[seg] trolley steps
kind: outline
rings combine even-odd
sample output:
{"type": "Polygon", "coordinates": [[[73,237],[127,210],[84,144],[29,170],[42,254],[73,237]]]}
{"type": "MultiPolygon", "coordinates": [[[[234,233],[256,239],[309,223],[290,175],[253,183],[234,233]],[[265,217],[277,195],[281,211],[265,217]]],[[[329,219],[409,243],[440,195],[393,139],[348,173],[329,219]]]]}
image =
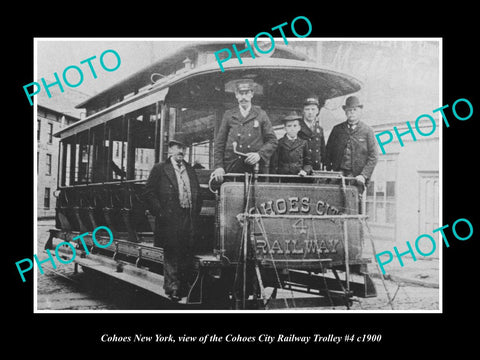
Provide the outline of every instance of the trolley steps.
{"type": "MultiPolygon", "coordinates": [[[[76,257],[74,261],[74,271],[77,273],[79,264],[85,272],[87,269],[97,272],[142,289],[159,296],[167,301],[169,308],[175,308],[182,309],[192,308],[193,306],[187,302],[187,297],[176,303],[168,301],[168,297],[163,288],[164,280],[163,275],[158,274],[143,268],[140,268],[132,264],[103,256],[94,254],[90,254],[86,257],[76,257]]],[[[62,249],[61,254],[67,258],[71,256],[68,251],[62,249]]]]}
{"type": "Polygon", "coordinates": [[[283,284],[285,289],[312,294],[325,296],[328,291],[333,297],[337,293],[342,295],[346,293],[350,296],[355,296],[364,298],[377,296],[376,291],[373,281],[367,273],[360,273],[359,276],[363,277],[363,282],[359,282],[350,280],[348,283],[349,291],[347,289],[347,284],[346,280],[341,280],[337,274],[335,269],[331,269],[335,276],[335,279],[322,274],[315,274],[303,271],[289,270],[287,277],[288,279],[283,284]]]}

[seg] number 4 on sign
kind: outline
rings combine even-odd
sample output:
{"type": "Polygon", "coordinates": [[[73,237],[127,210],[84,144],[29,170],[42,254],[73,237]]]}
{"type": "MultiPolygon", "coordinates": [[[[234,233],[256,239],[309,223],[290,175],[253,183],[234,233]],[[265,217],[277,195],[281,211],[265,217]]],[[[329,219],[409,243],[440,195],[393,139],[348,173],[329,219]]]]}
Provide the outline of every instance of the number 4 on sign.
{"type": "Polygon", "coordinates": [[[307,226],[305,226],[305,220],[303,219],[298,219],[292,226],[293,228],[298,230],[300,234],[306,234],[307,232],[307,226]]]}

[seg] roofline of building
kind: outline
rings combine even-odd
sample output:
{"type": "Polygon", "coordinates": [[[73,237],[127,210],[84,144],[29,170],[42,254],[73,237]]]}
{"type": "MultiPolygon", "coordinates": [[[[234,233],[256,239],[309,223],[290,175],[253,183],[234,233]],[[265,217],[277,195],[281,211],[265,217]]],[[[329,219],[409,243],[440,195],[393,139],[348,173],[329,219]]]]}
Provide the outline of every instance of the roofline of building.
{"type": "Polygon", "coordinates": [[[46,109],[52,112],[54,112],[61,115],[72,118],[76,120],[80,120],[81,118],[78,116],[73,115],[65,113],[65,112],[58,110],[55,109],[51,107],[41,104],[37,104],[37,107],[46,109]]]}

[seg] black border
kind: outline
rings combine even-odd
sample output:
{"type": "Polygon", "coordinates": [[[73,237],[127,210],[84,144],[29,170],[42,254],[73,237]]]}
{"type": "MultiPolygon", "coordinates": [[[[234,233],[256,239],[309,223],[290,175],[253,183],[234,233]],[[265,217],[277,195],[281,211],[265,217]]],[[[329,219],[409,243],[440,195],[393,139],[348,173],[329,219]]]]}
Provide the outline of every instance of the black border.
{"type": "MultiPolygon", "coordinates": [[[[478,253],[478,215],[474,210],[477,199],[476,150],[478,127],[478,59],[474,28],[477,20],[471,18],[476,9],[459,4],[453,5],[448,9],[430,8],[423,11],[405,4],[385,3],[383,8],[370,8],[363,4],[339,4],[338,8],[310,5],[298,10],[280,4],[264,9],[236,3],[208,6],[204,3],[198,11],[185,4],[171,10],[159,3],[124,11],[118,3],[102,14],[91,8],[74,10],[73,17],[54,15],[54,12],[38,13],[31,19],[24,17],[22,33],[6,41],[11,53],[7,58],[9,81],[4,93],[5,106],[14,110],[5,121],[11,143],[7,149],[15,150],[15,156],[7,155],[4,191],[15,198],[8,201],[8,219],[12,216],[16,221],[6,226],[4,241],[7,258],[3,263],[8,286],[6,312],[14,317],[7,338],[22,341],[25,347],[38,353],[63,346],[80,346],[81,353],[97,348],[107,351],[129,349],[135,344],[107,344],[100,341],[101,334],[186,334],[199,336],[206,333],[224,335],[230,333],[248,335],[290,333],[300,334],[323,333],[346,334],[381,333],[383,338],[380,344],[274,345],[254,344],[260,350],[281,350],[294,347],[316,352],[353,350],[356,354],[371,355],[389,346],[387,354],[420,352],[431,354],[432,349],[447,349],[454,344],[461,344],[462,351],[473,344],[475,329],[468,328],[476,307],[476,274],[475,259],[478,253]],[[30,201],[33,197],[33,152],[33,110],[26,101],[22,86],[33,81],[33,37],[42,37],[224,37],[249,37],[301,15],[308,17],[313,25],[312,37],[443,37],[443,104],[451,104],[459,98],[467,98],[474,106],[474,116],[466,122],[452,120],[450,128],[443,127],[443,224],[451,224],[460,217],[470,219],[475,230],[472,238],[464,242],[453,240],[450,248],[444,248],[443,270],[444,274],[443,314],[187,314],[33,314],[33,278],[28,276],[25,284],[20,283],[14,262],[32,255],[33,224],[27,228],[34,216],[30,201]],[[10,105],[13,98],[15,106],[10,105]]],[[[205,349],[207,345],[179,346],[177,342],[174,346],[152,344],[145,348],[160,352],[205,349]]],[[[249,343],[208,345],[208,350],[229,350],[238,345],[249,347],[249,343]]]]}

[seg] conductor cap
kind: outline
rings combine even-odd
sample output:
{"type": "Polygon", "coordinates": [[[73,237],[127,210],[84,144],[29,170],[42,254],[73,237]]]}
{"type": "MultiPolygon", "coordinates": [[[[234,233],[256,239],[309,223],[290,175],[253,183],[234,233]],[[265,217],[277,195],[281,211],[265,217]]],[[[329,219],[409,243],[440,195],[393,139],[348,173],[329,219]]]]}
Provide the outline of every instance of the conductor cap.
{"type": "Polygon", "coordinates": [[[252,79],[247,79],[249,78],[245,79],[240,79],[235,82],[235,89],[238,91],[246,91],[250,90],[253,91],[255,87],[256,84],[255,83],[252,79]]]}
{"type": "Polygon", "coordinates": [[[319,106],[319,99],[315,96],[310,96],[306,98],[303,104],[305,106],[310,105],[314,105],[319,106]]]}

